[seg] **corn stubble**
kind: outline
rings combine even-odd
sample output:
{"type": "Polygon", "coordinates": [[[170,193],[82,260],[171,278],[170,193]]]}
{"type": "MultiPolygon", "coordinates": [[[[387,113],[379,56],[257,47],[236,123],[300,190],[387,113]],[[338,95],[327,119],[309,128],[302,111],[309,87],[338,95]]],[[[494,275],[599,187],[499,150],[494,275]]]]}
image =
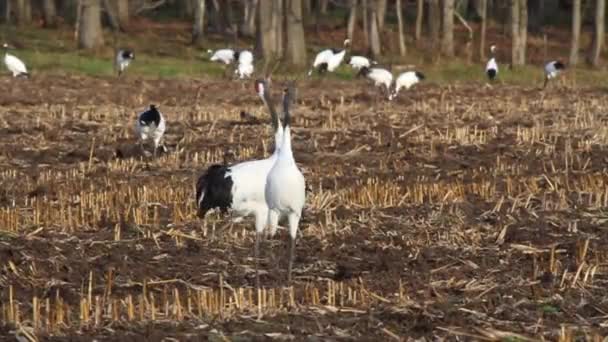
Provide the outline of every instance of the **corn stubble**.
{"type": "MultiPolygon", "coordinates": [[[[115,326],[138,328],[138,324],[170,322],[213,329],[213,322],[239,322],[245,335],[248,323],[315,319],[319,326],[304,332],[324,337],[373,338],[403,340],[407,336],[486,339],[600,341],[608,326],[608,304],[603,300],[608,280],[607,230],[608,185],[605,152],[608,143],[607,102],[590,89],[567,89],[541,95],[515,87],[491,90],[461,85],[446,88],[428,85],[415,89],[392,104],[364,102],[365,88],[323,87],[330,91],[320,96],[303,82],[295,115],[294,151],[310,186],[298,248],[293,286],[284,288],[285,234],[271,242],[262,265],[262,290],[253,288],[252,247],[254,236],[251,222],[233,223],[215,213],[202,222],[196,218],[193,191],[196,176],[209,163],[241,161],[268,154],[269,128],[240,122],[239,113],[245,106],[254,116],[268,120],[256,97],[235,84],[234,95],[226,100],[211,99],[207,106],[164,106],[169,128],[165,140],[171,152],[158,158],[116,158],[116,151],[133,142],[131,109],[119,104],[96,106],[37,105],[0,107],[2,148],[0,180],[0,321],[31,342],[47,336],[60,336],[76,331],[105,335],[115,326]],[[352,325],[360,319],[371,329],[352,325]]],[[[285,324],[251,330],[275,339],[298,335],[285,324]]]]}

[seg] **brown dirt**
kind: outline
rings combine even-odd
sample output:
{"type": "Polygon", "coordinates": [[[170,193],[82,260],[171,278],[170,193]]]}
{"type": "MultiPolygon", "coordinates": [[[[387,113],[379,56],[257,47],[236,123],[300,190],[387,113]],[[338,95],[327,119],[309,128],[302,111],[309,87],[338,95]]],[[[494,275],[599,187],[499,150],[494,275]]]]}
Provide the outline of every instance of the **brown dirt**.
{"type": "MultiPolygon", "coordinates": [[[[43,301],[61,298],[72,309],[67,326],[35,331],[44,340],[87,340],[158,341],[169,336],[181,340],[264,340],[268,339],[327,340],[385,340],[394,338],[535,339],[583,339],[607,333],[607,231],[608,176],[606,172],[606,94],[598,89],[553,87],[545,91],[504,85],[487,88],[481,84],[419,85],[392,103],[375,99],[375,91],[363,83],[322,80],[300,81],[294,128],[294,153],[306,177],[309,190],[297,250],[294,287],[296,307],[268,309],[260,320],[246,309],[230,315],[199,316],[188,311],[181,320],[162,318],[134,322],[104,315],[97,326],[80,324],[78,305],[87,295],[90,278],[92,296],[122,300],[146,291],[160,295],[175,288],[183,294],[204,287],[217,289],[220,276],[227,288],[252,288],[254,281],[252,251],[254,237],[251,220],[235,224],[215,213],[202,222],[195,217],[194,180],[212,162],[231,162],[262,157],[270,139],[266,113],[248,83],[192,80],[124,80],[41,76],[29,81],[0,78],[0,309],[0,337],[11,337],[16,326],[7,318],[10,286],[20,311],[22,326],[31,326],[33,296],[43,301]],[[135,116],[149,103],[157,103],[168,119],[167,154],[156,159],[139,156],[132,131],[135,116]],[[303,295],[311,288],[327,289],[327,282],[338,282],[367,295],[367,302],[336,304],[323,295],[315,306],[303,295]],[[240,112],[244,110],[261,119],[262,123],[240,121],[240,112]],[[113,283],[110,295],[107,291],[110,271],[113,283]]],[[[286,233],[282,229],[278,237],[265,242],[262,283],[269,289],[285,286],[286,233]]],[[[275,79],[273,86],[277,94],[282,82],[275,79]]]]}

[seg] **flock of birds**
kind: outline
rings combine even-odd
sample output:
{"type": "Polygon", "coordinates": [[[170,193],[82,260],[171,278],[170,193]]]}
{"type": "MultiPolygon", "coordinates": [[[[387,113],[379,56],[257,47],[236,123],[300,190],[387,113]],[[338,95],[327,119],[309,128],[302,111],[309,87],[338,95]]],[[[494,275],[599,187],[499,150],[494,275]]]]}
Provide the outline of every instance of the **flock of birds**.
{"type": "MultiPolygon", "coordinates": [[[[282,105],[283,109],[282,118],[276,110],[270,92],[270,79],[255,80],[256,93],[268,109],[274,133],[274,151],[270,156],[264,159],[246,161],[231,165],[221,164],[211,165],[199,178],[196,185],[197,216],[204,218],[211,209],[218,209],[224,213],[230,211],[236,223],[249,216],[254,216],[256,233],[255,248],[256,287],[260,285],[258,266],[260,246],[264,235],[275,236],[280,218],[286,218],[290,237],[288,271],[288,282],[290,282],[295,251],[295,244],[300,220],[305,202],[305,180],[295,161],[292,149],[291,132],[291,106],[296,96],[295,83],[290,83],[283,91],[282,105]]],[[[347,62],[358,75],[369,79],[386,94],[389,100],[394,99],[402,88],[408,89],[425,78],[424,74],[415,70],[403,72],[395,78],[388,69],[378,66],[376,62],[364,56],[355,55],[347,57],[347,62]]],[[[161,142],[166,129],[165,118],[155,105],[150,105],[147,110],[139,114],[136,127],[141,149],[145,152],[143,143],[149,140],[153,142],[155,157],[159,147],[166,151],[161,142]]],[[[241,79],[249,78],[254,74],[253,54],[247,50],[220,49],[214,52],[208,51],[211,55],[210,60],[228,65],[235,64],[234,74],[241,79]]],[[[346,57],[351,42],[347,39],[343,49],[325,49],[317,54],[308,75],[312,75],[315,70],[320,73],[333,72],[340,66],[346,57]]],[[[14,77],[29,77],[25,64],[17,57],[8,53],[9,45],[4,43],[4,63],[14,77]]],[[[135,58],[132,50],[122,49],[116,53],[115,66],[120,76],[135,58]]],[[[486,65],[486,75],[491,82],[497,79],[499,70],[495,55],[496,46],[492,45],[490,49],[491,56],[486,65]]],[[[566,67],[559,61],[551,61],[545,65],[545,87],[548,81],[556,77],[566,67]]]]}

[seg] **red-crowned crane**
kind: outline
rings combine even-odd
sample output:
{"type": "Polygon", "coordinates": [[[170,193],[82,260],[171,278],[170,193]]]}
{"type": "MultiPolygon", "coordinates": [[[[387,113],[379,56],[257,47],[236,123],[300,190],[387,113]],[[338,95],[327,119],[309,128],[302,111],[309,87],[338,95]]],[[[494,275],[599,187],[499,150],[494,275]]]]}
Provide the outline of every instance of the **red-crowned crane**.
{"type": "Polygon", "coordinates": [[[291,118],[290,107],[291,101],[295,99],[295,87],[291,84],[284,92],[283,104],[284,108],[284,119],[283,124],[284,130],[282,142],[279,150],[278,157],[267,177],[265,188],[265,195],[268,208],[268,223],[270,235],[274,236],[280,217],[287,217],[288,221],[290,241],[289,248],[288,273],[288,283],[291,282],[291,276],[295,251],[296,240],[299,227],[299,223],[305,203],[305,180],[295,161],[292,149],[291,132],[290,128],[291,124],[291,118]]]}
{"type": "Polygon", "coordinates": [[[555,60],[546,64],[544,68],[545,77],[544,82],[543,89],[546,87],[550,79],[556,78],[560,73],[561,71],[565,69],[565,65],[560,61],[559,60],[555,60]]]}
{"type": "Polygon", "coordinates": [[[390,94],[388,99],[391,100],[395,98],[398,94],[401,88],[409,89],[417,83],[425,79],[425,75],[418,71],[408,71],[400,74],[395,80],[394,91],[390,94]]]}
{"type": "Polygon", "coordinates": [[[148,140],[152,140],[154,147],[154,155],[155,157],[159,146],[166,129],[166,125],[165,120],[161,112],[157,109],[155,105],[151,104],[147,110],[139,114],[136,124],[136,130],[139,136],[140,146],[143,152],[143,143],[148,140]]]}
{"type": "Polygon", "coordinates": [[[12,73],[13,77],[25,77],[25,78],[29,77],[26,66],[20,59],[13,55],[8,53],[9,45],[4,42],[3,47],[5,51],[4,62],[8,70],[12,73]]]}
{"type": "Polygon", "coordinates": [[[265,80],[256,80],[255,85],[257,94],[267,106],[271,116],[274,131],[275,149],[271,156],[264,159],[247,161],[232,165],[212,165],[199,178],[196,185],[196,199],[198,207],[197,214],[200,218],[204,218],[207,212],[212,209],[218,208],[223,212],[231,211],[235,221],[239,221],[245,217],[253,215],[255,219],[256,238],[255,246],[256,284],[259,288],[258,260],[259,252],[259,244],[267,224],[268,208],[265,197],[265,187],[267,176],[278,157],[283,137],[283,128],[269,93],[269,82],[265,80]]]}
{"type": "Polygon", "coordinates": [[[327,49],[323,50],[317,54],[314,60],[312,67],[308,72],[308,76],[311,76],[314,70],[317,69],[321,73],[326,72],[324,71],[332,72],[336,70],[343,60],[346,54],[347,50],[350,45],[350,40],[346,39],[344,42],[344,49],[340,50],[336,49],[327,49]]]}
{"type": "Polygon", "coordinates": [[[130,64],[131,62],[135,60],[135,58],[134,54],[132,50],[124,49],[119,49],[116,55],[115,61],[117,70],[118,70],[118,76],[121,76],[122,74],[130,64]]]}

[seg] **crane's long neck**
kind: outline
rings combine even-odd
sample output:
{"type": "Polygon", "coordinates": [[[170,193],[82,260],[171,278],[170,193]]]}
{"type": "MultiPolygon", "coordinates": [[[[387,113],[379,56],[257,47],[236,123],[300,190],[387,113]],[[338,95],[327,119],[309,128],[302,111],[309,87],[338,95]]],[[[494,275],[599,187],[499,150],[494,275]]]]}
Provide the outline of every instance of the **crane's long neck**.
{"type": "Polygon", "coordinates": [[[291,144],[291,134],[290,130],[291,118],[289,107],[290,96],[286,94],[284,101],[284,113],[283,130],[283,134],[282,143],[280,149],[280,154],[285,158],[289,158],[293,159],[293,156],[291,144]]]}
{"type": "Polygon", "coordinates": [[[274,105],[270,96],[269,96],[267,92],[263,95],[262,99],[268,108],[271,116],[271,121],[272,125],[275,135],[275,146],[274,148],[275,152],[279,151],[282,143],[283,135],[283,127],[281,126],[281,122],[277,112],[276,111],[274,105]]]}

